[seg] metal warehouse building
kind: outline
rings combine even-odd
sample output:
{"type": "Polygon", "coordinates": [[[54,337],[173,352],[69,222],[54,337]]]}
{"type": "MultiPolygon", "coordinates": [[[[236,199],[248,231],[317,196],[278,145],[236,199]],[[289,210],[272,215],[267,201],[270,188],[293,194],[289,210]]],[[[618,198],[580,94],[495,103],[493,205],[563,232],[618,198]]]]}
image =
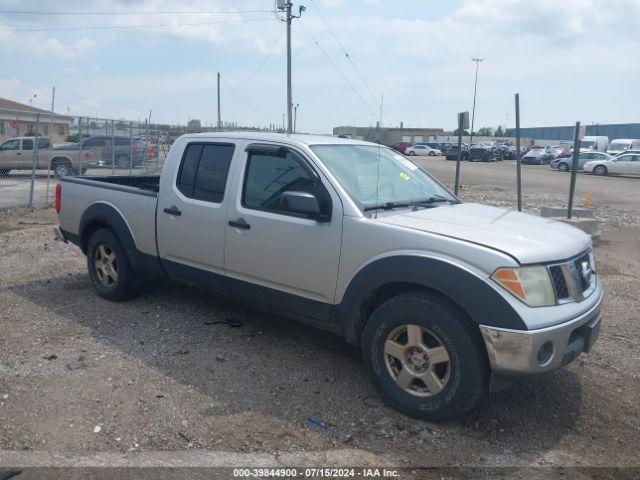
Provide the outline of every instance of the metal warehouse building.
{"type": "MultiPolygon", "coordinates": [[[[628,123],[624,124],[597,124],[585,126],[585,136],[606,136],[611,140],[619,138],[629,138],[640,139],[640,123],[628,123]]],[[[542,127],[521,128],[521,137],[528,137],[534,140],[573,140],[574,132],[574,125],[570,126],[542,127]]],[[[515,129],[507,129],[509,136],[515,136],[515,129]]]]}

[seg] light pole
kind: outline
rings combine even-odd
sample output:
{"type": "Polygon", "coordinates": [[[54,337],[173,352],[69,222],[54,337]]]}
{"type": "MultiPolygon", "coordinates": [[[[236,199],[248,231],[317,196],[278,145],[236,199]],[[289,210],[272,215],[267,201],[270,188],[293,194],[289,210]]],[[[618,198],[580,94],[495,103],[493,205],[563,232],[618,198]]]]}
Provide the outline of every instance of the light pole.
{"type": "Polygon", "coordinates": [[[471,124],[470,141],[469,143],[470,147],[473,142],[474,125],[475,111],[476,103],[477,87],[478,73],[479,63],[483,62],[485,58],[472,58],[472,61],[476,63],[475,79],[474,88],[474,95],[472,113],[472,120],[471,124]]]}

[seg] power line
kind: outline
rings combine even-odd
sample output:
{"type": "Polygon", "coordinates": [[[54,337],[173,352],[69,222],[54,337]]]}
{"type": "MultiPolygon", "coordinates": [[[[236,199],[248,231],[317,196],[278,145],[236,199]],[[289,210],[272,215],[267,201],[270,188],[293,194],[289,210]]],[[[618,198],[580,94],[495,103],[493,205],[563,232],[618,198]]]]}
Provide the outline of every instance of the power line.
{"type": "Polygon", "coordinates": [[[221,24],[273,21],[269,18],[263,19],[250,19],[215,22],[188,23],[168,24],[142,25],[103,26],[91,27],[61,27],[47,28],[25,29],[13,29],[12,32],[34,32],[57,31],[73,31],[96,30],[115,30],[126,29],[149,28],[183,27],[192,26],[209,26],[221,24]]]}
{"type": "Polygon", "coordinates": [[[153,15],[176,14],[239,14],[262,13],[272,13],[274,10],[250,10],[228,11],[206,11],[201,10],[197,11],[116,11],[36,11],[24,11],[0,10],[0,14],[7,15],[76,15],[80,16],[85,15],[153,15]]]}
{"type": "Polygon", "coordinates": [[[243,103],[248,107],[257,113],[269,117],[279,117],[279,115],[270,114],[259,109],[253,105],[241,96],[234,88],[229,82],[228,83],[222,75],[221,80],[229,87],[234,95],[243,103]]]}
{"type": "Polygon", "coordinates": [[[273,43],[271,48],[261,62],[255,71],[245,81],[235,84],[230,84],[230,82],[226,82],[226,83],[235,87],[241,87],[246,85],[252,81],[260,72],[267,61],[273,53],[281,37],[284,30],[284,27],[280,29],[277,37],[273,43]]]}
{"type": "Polygon", "coordinates": [[[375,104],[379,104],[378,99],[369,86],[368,83],[355,64],[351,56],[346,49],[341,41],[338,37],[334,30],[329,24],[314,0],[310,0],[325,25],[336,41],[339,46],[342,50],[345,56],[349,61],[361,81],[368,91],[375,104]]]}
{"type": "Polygon", "coordinates": [[[374,112],[368,103],[363,97],[360,93],[345,75],[339,67],[335,62],[322,47],[309,31],[304,24],[304,22],[300,22],[300,24],[313,43],[315,43],[318,48],[325,56],[333,66],[338,72],[345,82],[358,97],[366,107],[369,110],[370,114],[375,116],[374,112]]]}

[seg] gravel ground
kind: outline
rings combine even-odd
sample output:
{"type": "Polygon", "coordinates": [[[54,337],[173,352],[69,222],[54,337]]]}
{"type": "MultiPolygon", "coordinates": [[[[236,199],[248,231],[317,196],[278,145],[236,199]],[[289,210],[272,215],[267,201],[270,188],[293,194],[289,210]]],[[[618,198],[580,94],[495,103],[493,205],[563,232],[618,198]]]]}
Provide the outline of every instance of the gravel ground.
{"type": "MultiPolygon", "coordinates": [[[[384,406],[365,376],[356,350],[328,333],[223,301],[201,290],[162,283],[148,286],[140,299],[124,303],[109,303],[95,295],[86,272],[85,259],[76,247],[52,241],[51,228],[56,219],[51,209],[0,215],[0,326],[0,466],[3,450],[27,452],[119,452],[124,454],[149,451],[316,452],[345,449],[394,458],[400,466],[639,466],[640,418],[638,411],[640,356],[637,285],[640,278],[639,227],[625,224],[638,210],[619,213],[602,208],[595,213],[604,220],[603,237],[596,251],[599,272],[606,288],[605,323],[594,351],[561,370],[514,385],[506,391],[491,395],[462,420],[440,426],[410,419],[384,406]]],[[[498,205],[512,205],[512,193],[475,185],[462,190],[462,198],[498,205]]],[[[526,195],[527,211],[556,201],[555,197],[526,195]]]]}

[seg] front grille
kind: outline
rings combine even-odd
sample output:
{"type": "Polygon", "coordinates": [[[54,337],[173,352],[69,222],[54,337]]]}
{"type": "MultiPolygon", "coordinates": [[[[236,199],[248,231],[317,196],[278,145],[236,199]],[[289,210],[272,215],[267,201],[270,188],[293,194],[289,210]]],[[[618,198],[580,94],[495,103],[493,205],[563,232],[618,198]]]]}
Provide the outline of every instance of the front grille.
{"type": "Polygon", "coordinates": [[[582,273],[583,265],[586,263],[588,269],[593,269],[593,264],[592,266],[589,254],[585,254],[579,258],[575,262],[575,271],[577,272],[577,276],[582,293],[590,287],[590,279],[585,277],[582,273]]]}
{"type": "Polygon", "coordinates": [[[556,297],[560,300],[561,299],[566,299],[570,297],[565,279],[562,270],[560,266],[550,266],[550,272],[556,293],[556,297]]]}
{"type": "Polygon", "coordinates": [[[549,271],[553,284],[557,300],[560,302],[574,300],[579,302],[591,294],[595,286],[595,269],[593,263],[591,252],[585,252],[578,257],[563,263],[549,266],[549,271]]]}

